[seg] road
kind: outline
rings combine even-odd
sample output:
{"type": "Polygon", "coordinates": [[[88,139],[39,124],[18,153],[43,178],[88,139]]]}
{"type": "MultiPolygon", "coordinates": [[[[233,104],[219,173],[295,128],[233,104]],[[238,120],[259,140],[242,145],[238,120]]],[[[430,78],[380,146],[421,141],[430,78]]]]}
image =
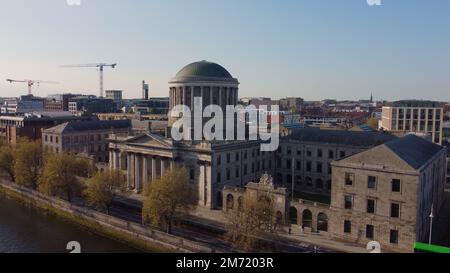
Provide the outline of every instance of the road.
{"type": "MultiPolygon", "coordinates": [[[[182,225],[173,227],[172,231],[173,235],[185,238],[194,241],[207,244],[211,244],[220,252],[230,253],[239,252],[237,249],[233,248],[229,242],[224,239],[224,232],[204,223],[197,221],[190,220],[188,221],[183,221],[182,225]]],[[[122,199],[113,203],[110,209],[110,215],[132,222],[139,223],[142,223],[141,212],[141,202],[130,199],[122,199]]],[[[301,245],[285,239],[277,240],[277,252],[288,253],[332,253],[337,251],[320,248],[310,245],[301,245]]]]}

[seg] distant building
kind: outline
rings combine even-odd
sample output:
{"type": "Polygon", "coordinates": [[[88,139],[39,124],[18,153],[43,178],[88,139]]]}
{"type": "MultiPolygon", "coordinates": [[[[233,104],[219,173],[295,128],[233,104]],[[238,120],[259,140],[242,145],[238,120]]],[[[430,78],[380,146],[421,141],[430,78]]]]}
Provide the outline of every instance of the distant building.
{"type": "Polygon", "coordinates": [[[131,129],[131,120],[121,120],[119,121],[77,121],[69,122],[50,128],[43,130],[42,135],[43,146],[50,151],[58,153],[61,152],[69,152],[86,155],[98,162],[106,163],[109,159],[109,152],[108,143],[109,134],[116,133],[128,133],[131,129]]]}
{"type": "Polygon", "coordinates": [[[442,144],[443,130],[443,108],[441,104],[437,102],[427,101],[417,101],[414,100],[410,101],[401,101],[395,102],[390,106],[384,106],[382,109],[382,113],[381,128],[385,130],[396,134],[403,135],[409,133],[414,133],[420,136],[427,138],[433,142],[438,144],[442,144]]]}
{"type": "Polygon", "coordinates": [[[286,98],[280,99],[279,104],[281,112],[282,111],[293,111],[297,112],[301,111],[304,100],[302,98],[296,97],[288,97],[286,98]]]}
{"type": "Polygon", "coordinates": [[[88,115],[98,113],[112,113],[117,112],[117,107],[115,102],[111,99],[100,98],[93,96],[77,96],[69,100],[69,111],[74,114],[78,115],[82,115],[84,114],[88,115]]]}
{"type": "Polygon", "coordinates": [[[59,124],[80,118],[74,116],[69,112],[41,112],[39,113],[30,113],[19,116],[12,116],[4,115],[0,116],[0,137],[9,143],[14,144],[21,138],[27,138],[31,140],[37,140],[41,139],[41,131],[44,129],[55,126],[59,124]]]}
{"type": "Polygon", "coordinates": [[[40,112],[44,111],[44,104],[42,98],[35,97],[32,95],[27,95],[25,96],[21,96],[18,98],[3,98],[2,104],[0,108],[1,114],[21,114],[33,112],[40,112]]]}
{"type": "Polygon", "coordinates": [[[117,109],[118,110],[122,108],[123,104],[123,91],[121,90],[107,90],[105,91],[106,97],[104,98],[112,100],[116,103],[117,109]]]}
{"type": "Polygon", "coordinates": [[[148,100],[149,98],[149,84],[147,84],[144,80],[142,83],[142,99],[144,100],[148,100]]]}
{"type": "Polygon", "coordinates": [[[63,111],[69,111],[69,100],[74,97],[79,95],[69,94],[57,94],[55,95],[51,95],[44,99],[43,102],[44,111],[48,112],[63,111]]]}
{"type": "Polygon", "coordinates": [[[132,103],[131,109],[133,113],[144,115],[151,114],[162,114],[167,115],[169,110],[169,98],[152,98],[148,100],[133,100],[132,103]]]}
{"type": "Polygon", "coordinates": [[[333,236],[341,239],[366,245],[369,241],[377,241],[386,249],[392,249],[412,251],[414,242],[428,242],[430,222],[429,216],[433,208],[434,217],[438,217],[444,198],[443,194],[446,176],[446,149],[414,135],[409,135],[402,138],[391,141],[361,153],[333,162],[332,181],[331,212],[330,230],[333,236]]]}

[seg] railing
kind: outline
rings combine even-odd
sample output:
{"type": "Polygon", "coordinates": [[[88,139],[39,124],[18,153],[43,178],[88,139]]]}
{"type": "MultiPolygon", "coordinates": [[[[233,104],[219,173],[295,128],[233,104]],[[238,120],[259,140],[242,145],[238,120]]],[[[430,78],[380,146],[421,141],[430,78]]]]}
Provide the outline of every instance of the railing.
{"type": "Polygon", "coordinates": [[[23,187],[11,182],[0,179],[0,184],[14,191],[22,193],[31,199],[37,200],[59,209],[70,213],[73,215],[93,220],[102,225],[108,226],[120,231],[133,233],[134,237],[171,248],[175,248],[180,251],[187,251],[209,253],[217,252],[215,249],[197,242],[192,241],[173,235],[162,232],[137,223],[131,222],[115,217],[84,207],[79,206],[57,198],[48,196],[34,190],[23,187]]]}

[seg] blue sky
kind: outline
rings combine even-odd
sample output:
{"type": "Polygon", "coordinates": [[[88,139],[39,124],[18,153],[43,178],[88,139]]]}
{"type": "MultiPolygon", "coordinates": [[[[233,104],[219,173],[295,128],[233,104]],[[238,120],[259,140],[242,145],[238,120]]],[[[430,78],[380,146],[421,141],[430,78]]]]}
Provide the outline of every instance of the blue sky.
{"type": "Polygon", "coordinates": [[[450,101],[450,0],[382,0],[382,6],[369,6],[365,0],[145,0],[82,0],[82,6],[68,6],[65,0],[1,0],[0,29],[0,96],[13,96],[26,92],[26,86],[6,84],[5,78],[50,80],[60,82],[60,85],[45,85],[35,88],[35,94],[43,96],[50,93],[65,92],[98,93],[98,75],[95,69],[62,69],[58,65],[103,62],[118,62],[118,68],[105,72],[105,89],[123,89],[126,97],[138,97],[140,93],[140,82],[145,79],[151,83],[151,96],[168,96],[168,81],[185,65],[196,60],[209,60],[221,64],[241,81],[240,96],[300,96],[310,100],[327,98],[346,99],[368,98],[372,91],[376,99],[430,99],[450,101]]]}

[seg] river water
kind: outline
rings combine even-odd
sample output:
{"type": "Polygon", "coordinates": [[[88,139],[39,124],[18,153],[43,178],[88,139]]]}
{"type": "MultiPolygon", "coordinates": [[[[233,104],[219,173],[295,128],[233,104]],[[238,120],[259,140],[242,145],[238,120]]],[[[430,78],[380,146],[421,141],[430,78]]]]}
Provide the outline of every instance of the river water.
{"type": "Polygon", "coordinates": [[[74,241],[78,242],[81,247],[81,252],[86,253],[122,253],[139,252],[139,251],[121,243],[92,233],[79,226],[63,220],[55,216],[49,216],[34,208],[30,208],[14,200],[8,198],[0,193],[0,253],[69,253],[70,251],[66,249],[69,242],[74,241]]]}

